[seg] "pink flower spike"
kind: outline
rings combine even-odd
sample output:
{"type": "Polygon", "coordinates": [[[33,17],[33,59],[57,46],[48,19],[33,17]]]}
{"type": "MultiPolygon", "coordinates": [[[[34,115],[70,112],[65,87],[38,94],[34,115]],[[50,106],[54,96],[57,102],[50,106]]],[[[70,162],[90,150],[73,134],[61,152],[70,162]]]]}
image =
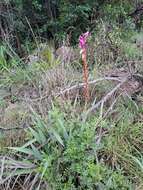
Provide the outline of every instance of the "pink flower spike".
{"type": "Polygon", "coordinates": [[[87,32],[83,34],[83,36],[86,40],[87,38],[90,34],[91,33],[87,32]]]}
{"type": "Polygon", "coordinates": [[[86,43],[88,36],[89,38],[90,33],[88,32],[85,33],[81,35],[80,34],[79,41],[79,47],[82,49],[86,47],[86,43]]]}

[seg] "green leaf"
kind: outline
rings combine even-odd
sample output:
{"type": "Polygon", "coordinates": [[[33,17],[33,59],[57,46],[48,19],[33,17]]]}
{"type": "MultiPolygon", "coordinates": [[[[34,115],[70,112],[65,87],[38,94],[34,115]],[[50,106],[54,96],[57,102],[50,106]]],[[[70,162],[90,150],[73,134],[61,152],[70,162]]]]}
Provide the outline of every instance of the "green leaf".
{"type": "Polygon", "coordinates": [[[41,140],[39,133],[38,135],[38,132],[37,132],[33,129],[31,127],[29,128],[31,132],[31,133],[39,144],[42,142],[42,138],[41,140]]]}
{"type": "Polygon", "coordinates": [[[60,119],[58,119],[58,122],[63,131],[63,135],[66,141],[69,137],[68,134],[64,125],[63,121],[60,119]]]}
{"type": "Polygon", "coordinates": [[[140,160],[137,158],[131,155],[129,155],[140,168],[140,169],[143,173],[143,159],[141,160],[140,160]]]}
{"type": "Polygon", "coordinates": [[[46,142],[46,137],[40,129],[39,131],[39,135],[40,139],[43,144],[46,142]]]}
{"type": "Polygon", "coordinates": [[[35,142],[36,142],[36,139],[33,139],[29,141],[22,146],[22,148],[25,148],[29,146],[35,142]]]}
{"type": "Polygon", "coordinates": [[[48,167],[48,162],[45,162],[43,171],[41,176],[41,180],[42,179],[48,167]]]}
{"type": "Polygon", "coordinates": [[[39,150],[33,145],[31,145],[34,155],[34,157],[38,159],[38,160],[42,160],[42,156],[39,150]]]}
{"type": "Polygon", "coordinates": [[[64,143],[62,139],[58,133],[52,128],[50,130],[53,135],[57,141],[57,143],[58,141],[60,145],[61,144],[64,148],[64,143]]]}
{"type": "Polygon", "coordinates": [[[27,154],[28,155],[33,155],[34,157],[34,153],[32,149],[25,148],[21,147],[10,147],[9,149],[15,150],[15,151],[27,154]]]}

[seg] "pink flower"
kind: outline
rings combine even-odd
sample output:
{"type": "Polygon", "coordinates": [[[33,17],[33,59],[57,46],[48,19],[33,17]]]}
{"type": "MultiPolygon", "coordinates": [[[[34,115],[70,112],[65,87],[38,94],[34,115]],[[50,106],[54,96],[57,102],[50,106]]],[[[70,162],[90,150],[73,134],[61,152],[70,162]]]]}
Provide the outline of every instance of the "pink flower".
{"type": "Polygon", "coordinates": [[[85,33],[81,35],[80,34],[79,41],[79,47],[82,49],[86,48],[86,43],[87,39],[90,34],[91,33],[87,32],[85,33]]]}

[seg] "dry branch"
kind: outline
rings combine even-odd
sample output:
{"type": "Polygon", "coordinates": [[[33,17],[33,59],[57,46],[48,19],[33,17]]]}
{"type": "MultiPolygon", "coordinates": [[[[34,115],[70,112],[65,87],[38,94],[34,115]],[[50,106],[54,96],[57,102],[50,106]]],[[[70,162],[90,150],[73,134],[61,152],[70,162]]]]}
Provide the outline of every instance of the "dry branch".
{"type": "Polygon", "coordinates": [[[92,107],[88,109],[84,116],[83,121],[85,122],[87,119],[88,115],[92,112],[93,112],[101,105],[103,107],[105,102],[120,88],[128,79],[128,77],[125,78],[117,85],[109,92],[98,102],[92,106],[92,107]]]}
{"type": "Polygon", "coordinates": [[[0,127],[1,132],[2,131],[7,131],[16,130],[25,129],[21,127],[16,127],[8,128],[0,127]]]}
{"type": "MultiPolygon", "coordinates": [[[[68,93],[73,90],[79,89],[83,87],[84,87],[85,83],[80,83],[75,85],[74,85],[68,88],[64,88],[66,89],[60,91],[60,92],[55,94],[56,98],[57,97],[61,95],[65,95],[63,94],[68,93]]],[[[102,81],[108,80],[121,82],[121,78],[120,80],[119,77],[105,77],[101,78],[91,81],[88,82],[89,85],[92,85],[102,81]]]]}

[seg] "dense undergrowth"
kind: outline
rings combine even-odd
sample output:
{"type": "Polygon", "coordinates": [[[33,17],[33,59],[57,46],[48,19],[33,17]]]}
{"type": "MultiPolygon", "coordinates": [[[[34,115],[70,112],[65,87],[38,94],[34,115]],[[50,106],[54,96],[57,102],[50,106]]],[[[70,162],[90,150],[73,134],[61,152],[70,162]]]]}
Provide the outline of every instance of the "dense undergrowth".
{"type": "MultiPolygon", "coordinates": [[[[65,46],[66,50],[70,49],[72,51],[66,51],[67,55],[57,55],[53,47],[47,44],[41,44],[36,40],[37,49],[32,52],[29,49],[29,56],[22,59],[15,53],[9,44],[3,43],[0,48],[0,190],[15,190],[19,189],[32,190],[75,190],[143,190],[143,78],[143,73],[142,44],[143,34],[134,30],[113,26],[109,31],[108,24],[102,21],[98,26],[96,31],[96,35],[92,35],[88,42],[87,51],[89,71],[89,84],[90,98],[89,102],[85,102],[83,91],[82,67],[79,49],[65,46]],[[128,30],[128,34],[124,33],[128,30]]],[[[109,11],[112,7],[108,6],[109,11]]]]}

